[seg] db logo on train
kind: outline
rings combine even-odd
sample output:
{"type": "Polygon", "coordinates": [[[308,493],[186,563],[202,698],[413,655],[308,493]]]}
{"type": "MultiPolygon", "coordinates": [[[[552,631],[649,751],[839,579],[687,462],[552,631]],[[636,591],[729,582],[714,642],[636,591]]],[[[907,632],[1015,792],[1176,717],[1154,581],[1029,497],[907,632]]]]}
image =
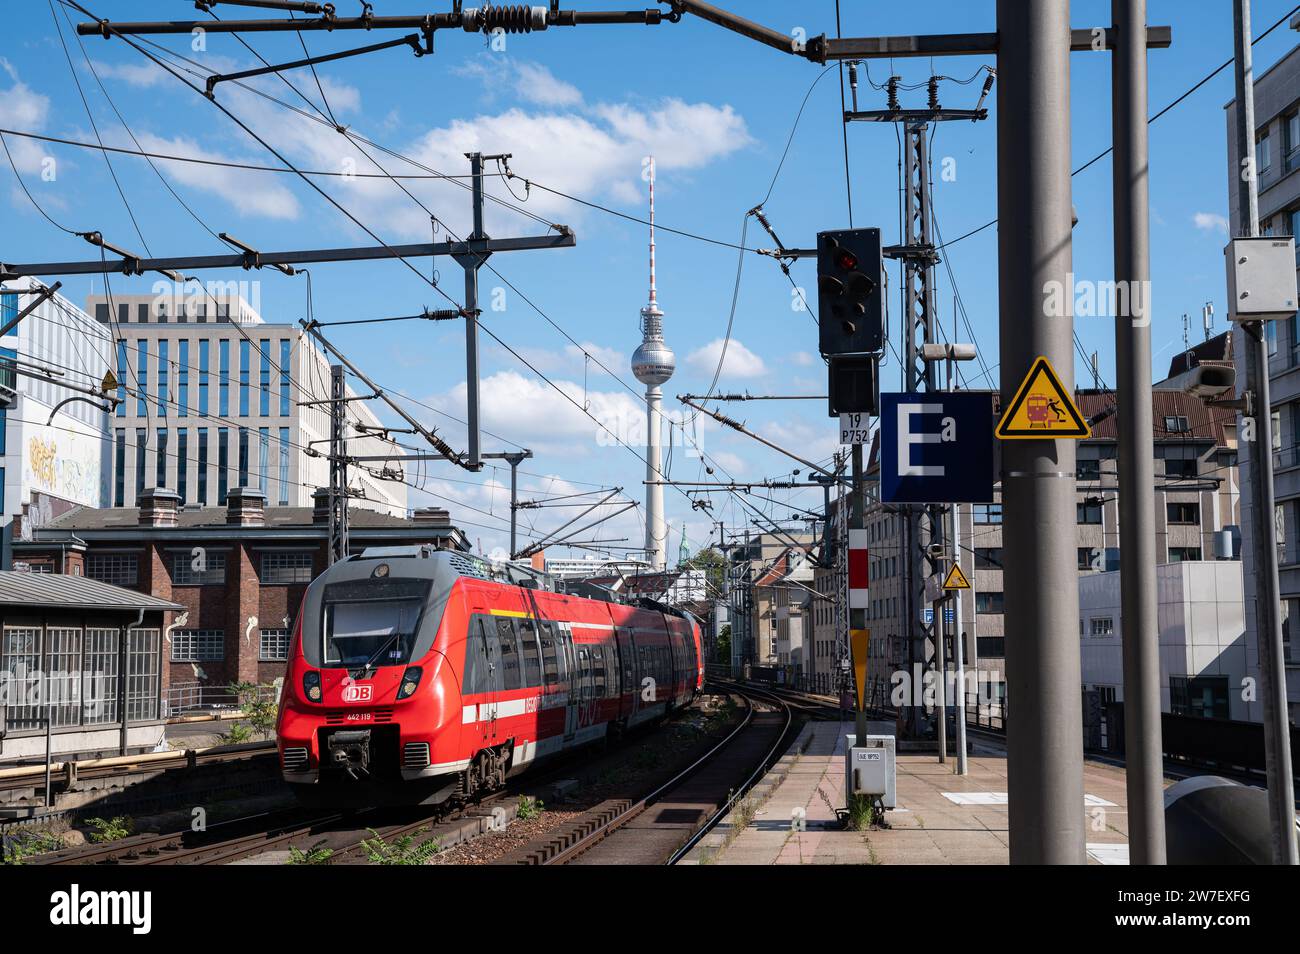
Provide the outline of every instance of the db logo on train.
{"type": "Polygon", "coordinates": [[[372,698],[372,686],[368,684],[361,684],[354,683],[344,686],[342,692],[342,698],[344,702],[352,703],[369,702],[372,698]]]}

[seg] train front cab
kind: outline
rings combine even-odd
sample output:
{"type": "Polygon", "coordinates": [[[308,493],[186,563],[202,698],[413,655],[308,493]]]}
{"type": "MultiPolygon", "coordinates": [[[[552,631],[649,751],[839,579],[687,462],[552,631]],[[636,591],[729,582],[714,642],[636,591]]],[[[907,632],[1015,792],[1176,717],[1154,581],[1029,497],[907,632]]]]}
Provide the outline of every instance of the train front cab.
{"type": "Polygon", "coordinates": [[[455,580],[438,556],[422,547],[391,551],[370,551],[333,566],[309,586],[300,614],[285,680],[277,729],[284,778],[305,801],[368,805],[392,802],[437,802],[454,792],[457,780],[436,764],[438,744],[459,721],[460,704],[459,681],[435,646],[455,580]]]}

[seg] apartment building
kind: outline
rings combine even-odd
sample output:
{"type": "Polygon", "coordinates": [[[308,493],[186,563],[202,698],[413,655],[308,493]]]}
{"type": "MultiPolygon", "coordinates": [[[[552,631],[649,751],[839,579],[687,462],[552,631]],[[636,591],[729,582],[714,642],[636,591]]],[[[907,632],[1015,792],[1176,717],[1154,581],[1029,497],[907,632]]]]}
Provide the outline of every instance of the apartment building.
{"type": "Polygon", "coordinates": [[[773,586],[789,567],[788,551],[813,546],[813,535],[805,533],[776,534],[772,533],[755,533],[729,547],[726,583],[731,634],[732,673],[742,673],[746,665],[771,666],[777,663],[777,620],[774,602],[776,591],[773,586]],[[786,570],[775,576],[772,568],[785,557],[786,570]]]}
{"type": "MultiPolygon", "coordinates": [[[[1289,637],[1293,619],[1300,613],[1300,322],[1295,315],[1289,319],[1265,323],[1268,335],[1270,389],[1273,429],[1272,466],[1274,473],[1275,514],[1278,536],[1281,609],[1284,625],[1287,692],[1292,722],[1300,721],[1300,645],[1289,637]]],[[[1255,149],[1260,227],[1264,235],[1296,236],[1300,227],[1300,45],[1254,79],[1255,149]]],[[[1243,234],[1236,197],[1241,167],[1236,145],[1236,100],[1225,106],[1228,169],[1227,190],[1230,230],[1233,236],[1243,234]]],[[[1242,551],[1246,602],[1246,643],[1253,654],[1257,645],[1254,606],[1255,595],[1252,550],[1248,540],[1242,551]]],[[[1242,448],[1241,463],[1248,515],[1251,459],[1248,444],[1242,448]]],[[[1244,380],[1245,367],[1240,357],[1235,364],[1239,380],[1244,380]]],[[[1243,515],[1242,525],[1248,529],[1251,521],[1243,515]]]]}
{"type": "MultiPolygon", "coordinates": [[[[275,506],[310,506],[315,488],[328,485],[329,406],[321,402],[331,394],[329,362],[296,325],[266,323],[238,289],[181,292],[169,283],[159,283],[153,295],[91,295],[86,305],[100,342],[110,349],[120,403],[110,423],[109,506],[132,507],[146,487],[175,489],[182,505],[223,506],[230,488],[256,488],[275,506]]],[[[383,465],[350,468],[349,481],[358,506],[400,516],[406,512],[406,485],[400,480],[401,452],[375,432],[382,424],[363,400],[348,402],[348,450],[355,456],[391,457],[397,480],[379,478],[383,465]]]]}

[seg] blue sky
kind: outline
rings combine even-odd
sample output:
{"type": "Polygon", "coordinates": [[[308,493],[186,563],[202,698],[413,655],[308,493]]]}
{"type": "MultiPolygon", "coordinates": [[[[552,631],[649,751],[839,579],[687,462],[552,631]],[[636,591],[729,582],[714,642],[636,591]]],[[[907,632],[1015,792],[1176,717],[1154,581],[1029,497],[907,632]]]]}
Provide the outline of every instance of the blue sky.
{"type": "MultiPolygon", "coordinates": [[[[689,18],[676,25],[567,28],[507,38],[504,50],[489,50],[482,35],[440,31],[435,56],[417,59],[401,48],[319,68],[328,109],[350,130],[445,173],[465,174],[464,151],[510,152],[516,174],[629,215],[644,216],[643,157],[656,156],[659,224],[730,243],[739,242],[744,213],[767,196],[766,211],[787,246],[811,245],[816,231],[848,225],[836,69],[816,82],[779,175],[773,183],[798,107],[823,69],[689,18]]],[[[576,229],[576,249],[498,255],[481,278],[485,327],[618,434],[639,439],[637,386],[628,368],[647,284],[645,227],[544,192],[493,179],[487,227],[494,236],[536,234],[546,229],[517,209],[576,229]]],[[[1228,199],[1224,104],[1232,95],[1229,69],[1151,127],[1153,347],[1158,378],[1181,345],[1184,312],[1199,338],[1201,305],[1212,300],[1223,330],[1222,250],[1228,199]]],[[[482,336],[485,450],[534,449],[523,485],[536,496],[618,485],[639,500],[645,465],[487,334],[482,336]]],[[[100,134],[108,144],[134,147],[86,65],[82,47],[131,131],[150,151],[279,166],[279,162],[219,110],[119,40],[74,37],[57,2],[57,18],[100,134]]],[[[295,176],[160,161],[159,169],[201,220],[263,249],[369,244],[366,234],[295,176]]],[[[821,394],[825,385],[812,322],[773,260],[746,255],[721,391],[821,394]]],[[[665,408],[681,415],[674,395],[708,389],[727,324],[739,260],[736,250],[660,231],[658,273],[667,339],[678,354],[679,372],[666,387],[665,408]]],[[[463,448],[464,344],[460,324],[396,323],[337,329],[332,338],[383,385],[440,410],[410,406],[454,445],[463,448]]],[[[45,0],[14,8],[0,49],[0,126],[93,143],[94,135],[45,0]]],[[[92,151],[5,137],[29,188],[51,216],[74,230],[96,229],[126,249],[143,247],[101,156],[92,151]],[[53,182],[40,176],[47,157],[57,161],[53,182]]],[[[1231,2],[1151,0],[1148,21],[1173,26],[1174,46],[1150,53],[1151,111],[1161,108],[1232,55],[1231,2]]],[[[995,109],[986,123],[945,123],[933,143],[935,171],[948,159],[952,182],[935,175],[935,212],[944,238],[959,236],[995,217],[995,109]]],[[[399,262],[313,267],[314,313],[322,321],[407,314],[448,301],[399,262]]],[[[340,134],[262,97],[223,84],[217,99],[302,169],[375,171],[340,134]]],[[[113,165],[147,246],[156,254],[213,254],[223,247],[168,194],[144,160],[122,156],[113,165]]],[[[888,243],[898,236],[897,145],[891,127],[858,123],[849,129],[854,224],[881,226],[888,243]]],[[[423,471],[411,501],[445,503],[486,551],[505,542],[505,470],[470,475],[448,464],[423,471]]],[[[994,2],[870,4],[845,0],[842,18],[846,35],[993,30],[994,2]]],[[[385,179],[320,177],[317,183],[385,242],[426,241],[433,228],[425,211],[385,179]]],[[[997,365],[996,229],[991,228],[951,248],[948,261],[988,366],[997,365]]],[[[1074,269],[1080,279],[1108,280],[1112,272],[1110,163],[1104,159],[1074,179],[1074,269]]],[[[0,164],[4,261],[90,258],[91,248],[50,226],[26,199],[6,162],[0,164]]],[[[810,460],[825,460],[836,449],[834,427],[818,401],[732,403],[725,410],[810,460]]],[[[1073,154],[1076,168],[1110,143],[1109,60],[1099,53],[1072,57],[1073,154]]],[[[743,437],[697,421],[686,429],[717,472],[748,480],[789,474],[798,465],[743,437]]],[[[834,3],[750,0],[736,9],[776,30],[834,33],[834,3]]],[[[753,517],[728,495],[715,495],[712,517],[671,489],[666,496],[674,555],[684,520],[694,549],[717,519],[739,528],[753,517]]],[[[307,308],[304,279],[237,272],[209,279],[260,278],[260,311],[270,321],[298,321],[307,308]]],[[[456,235],[468,231],[469,193],[454,185],[411,180],[405,183],[456,235]]],[[[187,19],[199,15],[183,0],[84,0],[97,16],[116,19],[187,19]]],[[[192,51],[188,36],[157,41],[215,70],[246,69],[256,61],[232,36],[211,35],[204,51],[192,51]]],[[[904,83],[923,83],[933,71],[965,80],[990,59],[895,60],[904,83]]],[[[1086,350],[1100,352],[1103,381],[1113,381],[1113,323],[1080,318],[1077,327],[1086,350]]],[[[302,57],[292,34],[245,37],[272,63],[302,57]]],[[[1283,25],[1254,49],[1260,72],[1293,46],[1297,36],[1283,25]]],[[[676,429],[671,475],[684,481],[708,477],[676,429]]],[[[306,37],[313,55],[376,41],[378,37],[341,33],[306,37]]],[[[940,86],[945,105],[973,106],[982,78],[940,86]]],[[[639,513],[616,519],[599,533],[637,545],[643,531],[639,513]]],[[[449,10],[448,2],[379,0],[377,15],[449,10]]],[[[1109,1],[1075,2],[1077,28],[1109,21],[1109,1]]],[[[1257,34],[1292,8],[1285,0],[1255,0],[1257,34]]],[[[274,77],[254,81],[258,89],[310,113],[298,94],[274,77]]],[[[941,265],[937,295],[944,327],[953,327],[953,284],[941,265]]],[[[439,284],[457,302],[464,296],[460,268],[440,259],[439,284]]],[[[325,109],[309,70],[285,74],[303,95],[325,109]]],[[[525,511],[538,529],[560,524],[575,510],[525,511]]],[[[119,279],[114,292],[148,292],[154,279],[119,279]]],[[[374,152],[390,173],[419,173],[400,159],[374,152]]],[[[769,495],[812,507],[821,491],[769,495]]],[[[814,288],[811,262],[792,271],[797,285],[814,288]]],[[[861,107],[884,106],[863,75],[861,107]]],[[[222,5],[222,18],[278,16],[222,5]]],[[[64,291],[82,301],[91,283],[74,277],[64,291]]],[[[882,383],[895,389],[899,367],[890,355],[882,383]]],[[[752,220],[747,245],[772,245],[752,220]]],[[[883,83],[889,61],[872,61],[870,79],[883,83]]],[[[790,510],[754,499],[752,506],[782,517],[790,510]]],[[[904,94],[904,104],[924,105],[922,89],[904,94]]],[[[619,6],[572,0],[579,10],[619,6]]]]}

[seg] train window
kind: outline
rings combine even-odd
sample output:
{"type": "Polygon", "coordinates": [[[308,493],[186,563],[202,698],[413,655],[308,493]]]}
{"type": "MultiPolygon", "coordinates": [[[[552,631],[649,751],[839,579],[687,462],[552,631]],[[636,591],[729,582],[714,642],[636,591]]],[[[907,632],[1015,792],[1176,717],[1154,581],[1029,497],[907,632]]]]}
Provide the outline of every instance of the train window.
{"type": "Polygon", "coordinates": [[[521,689],[521,664],[519,648],[512,619],[498,617],[496,621],[502,668],[502,688],[508,691],[521,689]]]}
{"type": "Polygon", "coordinates": [[[325,613],[324,664],[352,668],[379,665],[403,665],[409,660],[423,601],[416,599],[327,603],[325,613]]]}
{"type": "Polygon", "coordinates": [[[588,648],[579,644],[576,648],[577,654],[577,676],[578,686],[577,697],[579,701],[587,701],[590,697],[589,689],[590,683],[589,677],[591,665],[588,648]]]}
{"type": "Polygon", "coordinates": [[[476,616],[472,618],[468,627],[465,644],[466,654],[462,687],[462,694],[480,693],[488,690],[490,679],[482,619],[476,616]]]}
{"type": "Polygon", "coordinates": [[[606,670],[602,647],[597,645],[591,648],[595,694],[596,699],[606,698],[607,691],[606,670]]]}
{"type": "Polygon", "coordinates": [[[541,686],[541,665],[538,644],[536,623],[530,619],[519,619],[517,623],[522,649],[522,660],[524,665],[523,684],[525,688],[541,686]]]}
{"type": "Polygon", "coordinates": [[[539,625],[543,672],[546,687],[554,686],[559,680],[560,663],[558,655],[555,623],[544,622],[539,625]]]}

